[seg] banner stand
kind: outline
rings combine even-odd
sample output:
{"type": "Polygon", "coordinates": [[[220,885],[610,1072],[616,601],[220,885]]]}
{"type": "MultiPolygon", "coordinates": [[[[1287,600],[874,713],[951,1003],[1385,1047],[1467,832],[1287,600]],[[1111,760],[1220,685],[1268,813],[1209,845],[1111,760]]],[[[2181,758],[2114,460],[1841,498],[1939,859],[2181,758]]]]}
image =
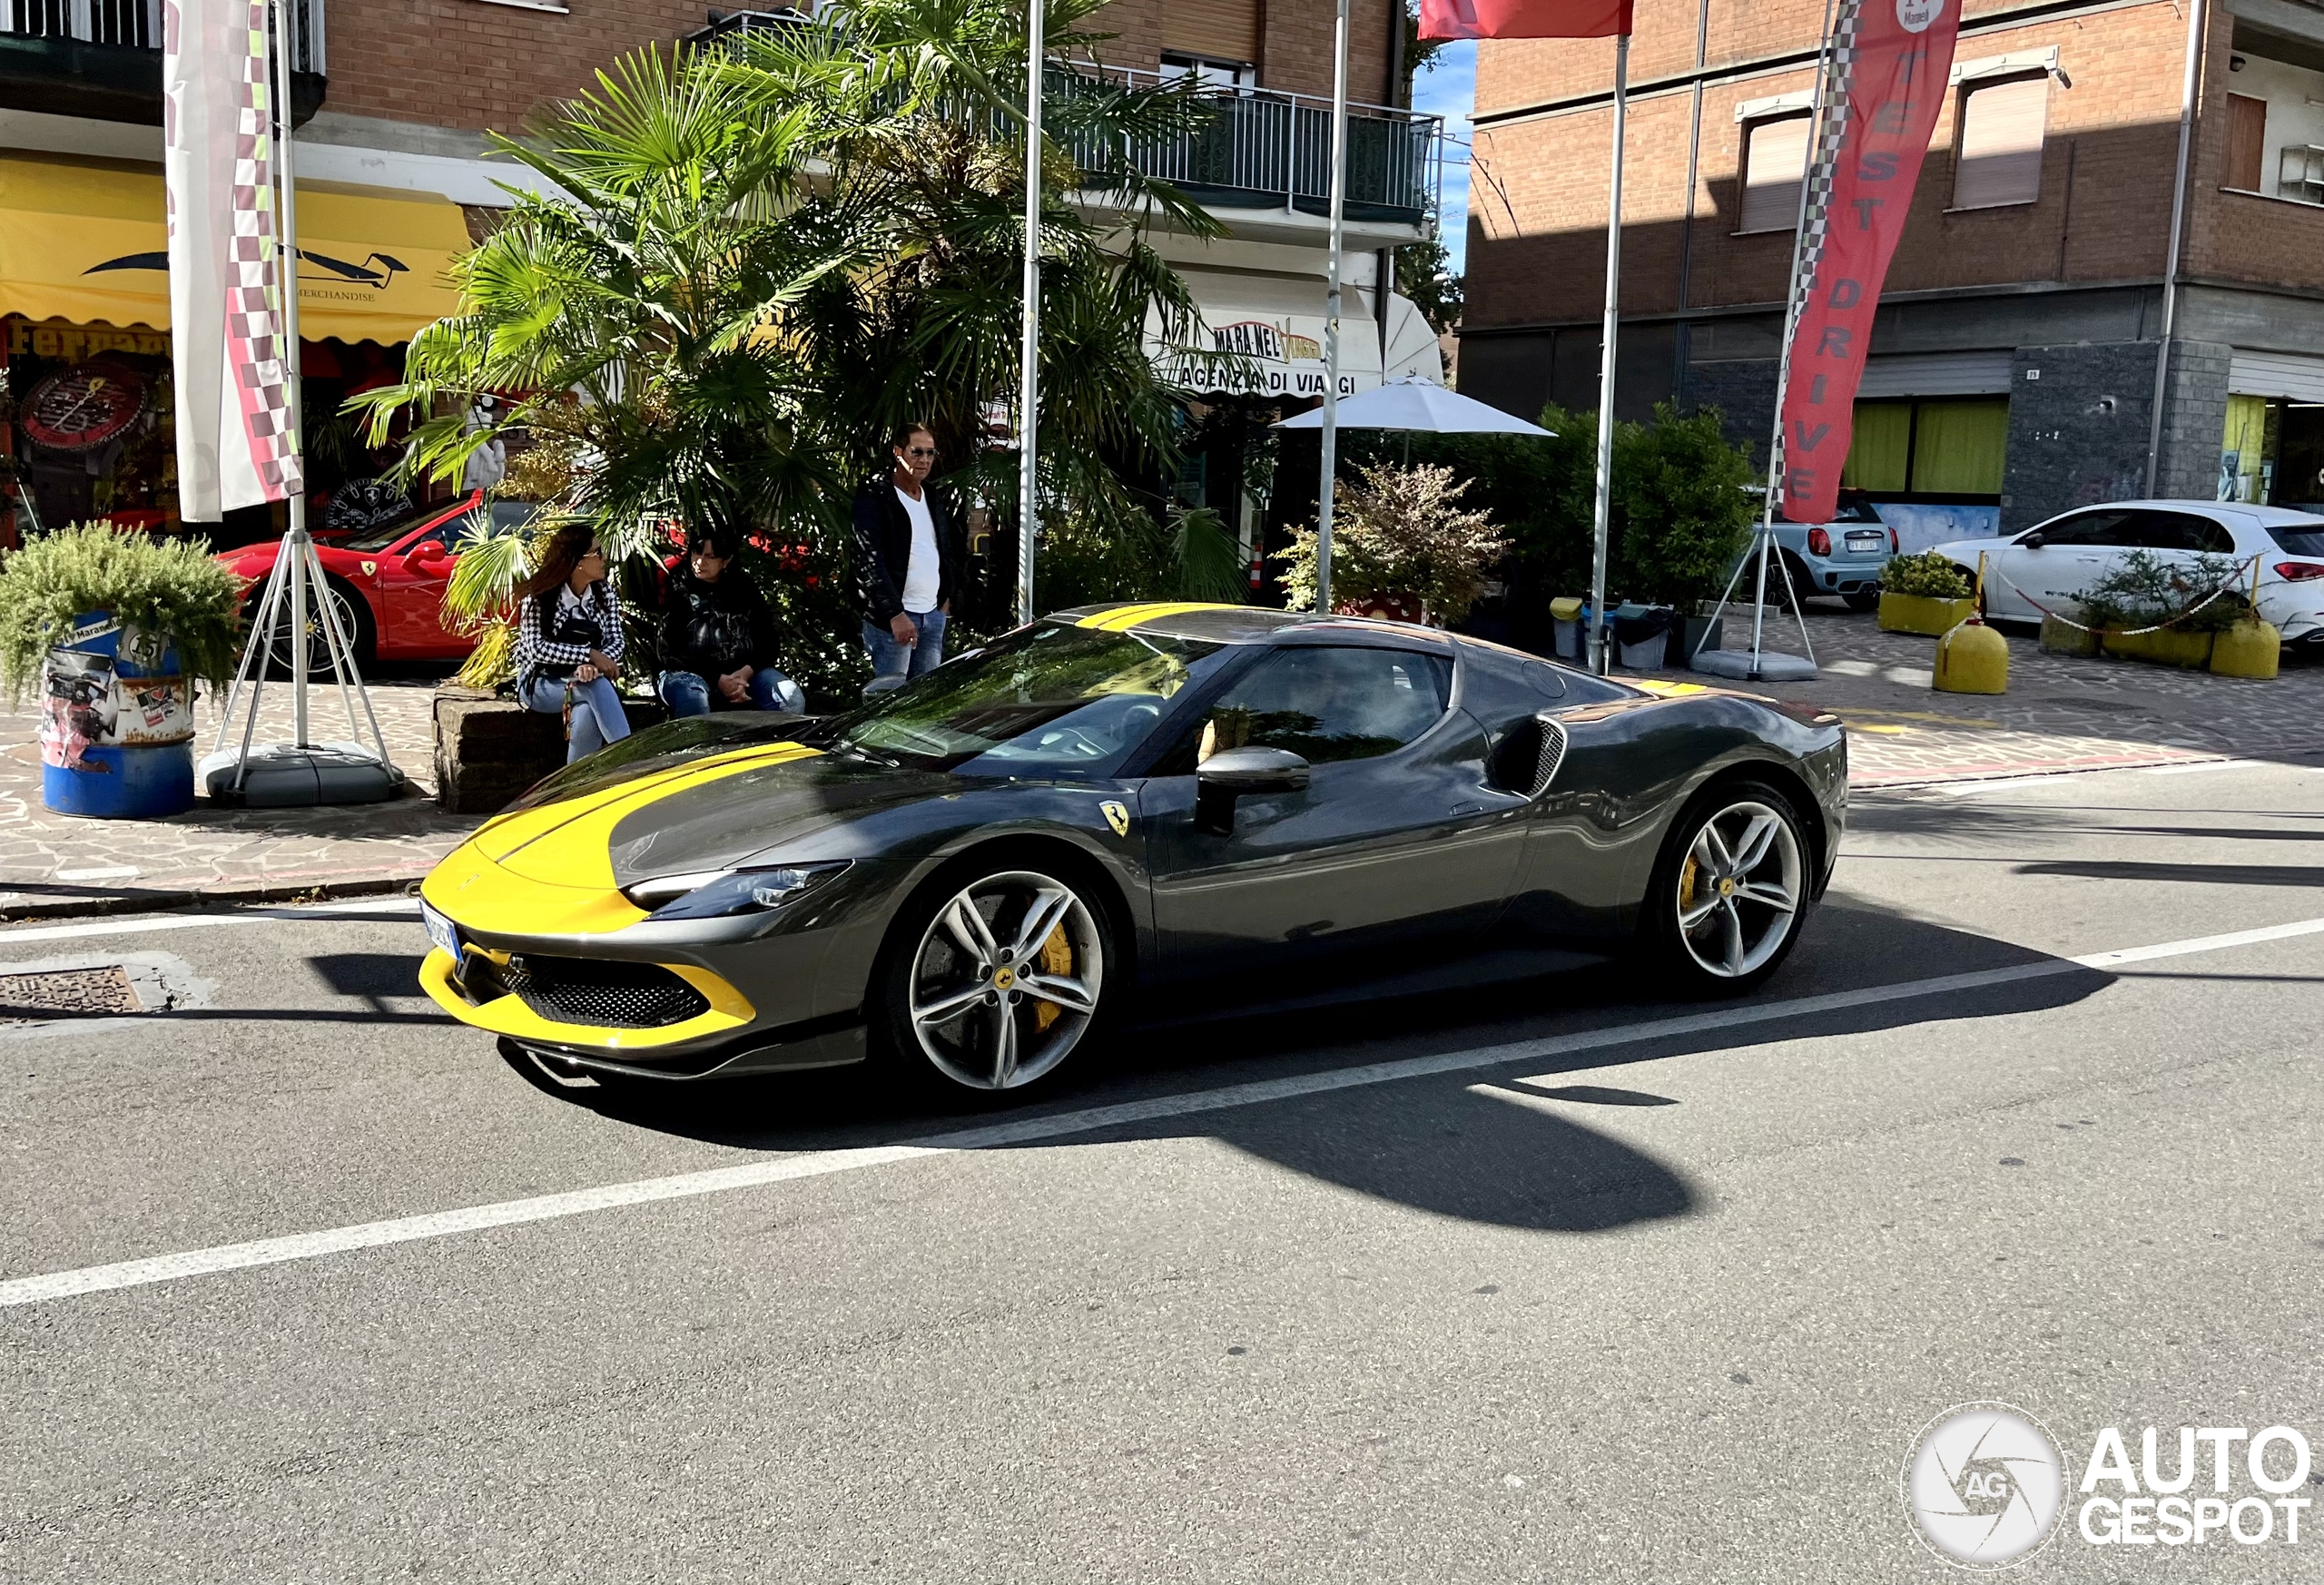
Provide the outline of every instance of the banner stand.
{"type": "MultiPolygon", "coordinates": [[[[307,524],[304,477],[285,498],[289,521],[221,719],[214,750],[197,765],[197,781],[212,800],[251,807],[287,807],[380,802],[400,796],[407,780],[392,763],[351,652],[352,635],[343,631],[307,524]],[[377,755],[359,741],[313,744],[307,714],[310,631],[320,631],[354,738],[361,738],[354,702],[360,697],[377,755]],[[261,702],[279,633],[284,638],[293,704],[293,743],[252,743],[261,702]],[[239,705],[248,708],[237,748],[224,746],[239,705]],[[310,629],[310,601],[320,622],[310,629]]],[[[297,239],[290,115],[291,16],[284,0],[270,0],[271,143],[279,225],[278,279],[281,284],[285,420],[293,446],[301,432],[297,239]]]]}
{"type": "MultiPolygon", "coordinates": [[[[1753,546],[1738,562],[1689,660],[1690,669],[1714,675],[1752,681],[1797,681],[1813,679],[1819,674],[1804,616],[1803,599],[1775,545],[1774,514],[1783,464],[1783,396],[1788,387],[1793,341],[1812,272],[1805,257],[1816,195],[1829,189],[1827,129],[1829,123],[1834,0],[1826,0],[1815,94],[1816,113],[1808,146],[1818,154],[1803,171],[1778,372],[1768,477],[1761,519],[1754,534],[1753,546]],[[1747,567],[1756,567],[1756,590],[1749,650],[1703,649],[1723,615],[1747,567]],[[1804,655],[1764,649],[1768,586],[1771,568],[1781,574],[1790,612],[1797,627],[1804,655]]],[[[1841,0],[1851,10],[1859,0],[1841,0]]]]}

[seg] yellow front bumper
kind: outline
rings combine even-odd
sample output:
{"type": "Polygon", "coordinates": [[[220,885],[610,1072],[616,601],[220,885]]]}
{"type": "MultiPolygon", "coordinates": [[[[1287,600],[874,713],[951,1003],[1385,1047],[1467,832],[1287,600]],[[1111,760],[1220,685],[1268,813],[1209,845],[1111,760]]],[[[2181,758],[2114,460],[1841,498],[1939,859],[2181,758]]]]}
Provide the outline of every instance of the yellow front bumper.
{"type": "Polygon", "coordinates": [[[542,1017],[514,994],[505,994],[481,1004],[469,1003],[450,982],[456,964],[441,948],[431,950],[420,967],[419,984],[438,1005],[463,1023],[497,1034],[558,1046],[616,1051],[644,1050],[720,1035],[747,1025],[755,1015],[753,1008],[731,984],[704,970],[683,963],[660,965],[692,986],[711,1004],[706,1011],[679,1023],[650,1028],[613,1028],[561,1022],[542,1017]]]}

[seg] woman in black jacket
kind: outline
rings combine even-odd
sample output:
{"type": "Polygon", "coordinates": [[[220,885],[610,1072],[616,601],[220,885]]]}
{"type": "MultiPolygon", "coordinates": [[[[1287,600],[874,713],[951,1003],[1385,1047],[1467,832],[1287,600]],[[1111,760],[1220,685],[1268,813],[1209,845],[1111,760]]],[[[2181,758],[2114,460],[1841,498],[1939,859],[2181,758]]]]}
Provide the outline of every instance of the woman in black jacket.
{"type": "Polygon", "coordinates": [[[775,644],[772,614],[757,586],[736,563],[737,536],[719,527],[696,527],[689,535],[686,557],[671,570],[659,628],[663,669],[657,680],[658,693],[675,718],[736,709],[797,712],[804,709],[802,690],[774,665],[775,644]]]}

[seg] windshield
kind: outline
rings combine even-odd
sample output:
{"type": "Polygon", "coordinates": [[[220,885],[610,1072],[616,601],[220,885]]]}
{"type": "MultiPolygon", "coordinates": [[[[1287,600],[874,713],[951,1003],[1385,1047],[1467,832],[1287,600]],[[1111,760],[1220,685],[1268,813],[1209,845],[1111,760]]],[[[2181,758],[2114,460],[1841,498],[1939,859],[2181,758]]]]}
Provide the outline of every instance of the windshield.
{"type": "Polygon", "coordinates": [[[2266,530],[2282,550],[2297,555],[2324,557],[2324,521],[2312,527],[2291,525],[2269,525],[2266,530]]]}
{"type": "Polygon", "coordinates": [[[390,522],[368,527],[338,542],[342,549],[361,551],[382,550],[410,531],[444,512],[444,504],[438,503],[415,508],[408,513],[399,514],[390,522]]]}
{"type": "Polygon", "coordinates": [[[999,775],[1108,770],[1147,738],[1174,696],[1222,665],[1229,646],[1192,640],[1045,623],[966,655],[832,724],[832,744],[937,769],[999,775]]]}

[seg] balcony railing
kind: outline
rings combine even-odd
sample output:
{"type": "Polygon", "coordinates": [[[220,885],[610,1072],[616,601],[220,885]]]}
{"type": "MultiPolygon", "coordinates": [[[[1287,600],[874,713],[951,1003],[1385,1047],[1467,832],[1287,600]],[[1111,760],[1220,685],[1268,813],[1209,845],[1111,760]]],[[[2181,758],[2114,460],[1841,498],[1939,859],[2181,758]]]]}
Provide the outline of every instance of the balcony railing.
{"type": "MultiPolygon", "coordinates": [[[[86,118],[159,124],[162,119],[160,65],[162,26],[160,0],[0,0],[0,102],[13,108],[86,118]]],[[[311,115],[324,95],[325,0],[290,0],[294,122],[302,123],[311,115]]]]}
{"type": "MultiPolygon", "coordinates": [[[[1073,139],[1074,154],[1086,169],[1103,172],[1126,158],[1131,169],[1180,187],[1209,208],[1275,207],[1318,214],[1327,212],[1331,173],[1332,116],[1330,100],[1261,88],[1216,90],[1201,95],[1206,123],[1193,132],[1109,150],[1088,139],[1073,139]]],[[[1418,223],[1433,207],[1441,175],[1443,140],[1441,118],[1384,106],[1350,103],[1346,212],[1353,218],[1418,223]]],[[[1085,74],[1052,70],[1051,91],[1069,94],[1085,74]]],[[[1162,80],[1153,73],[1108,70],[1107,78],[1153,83],[1162,80]]]]}

